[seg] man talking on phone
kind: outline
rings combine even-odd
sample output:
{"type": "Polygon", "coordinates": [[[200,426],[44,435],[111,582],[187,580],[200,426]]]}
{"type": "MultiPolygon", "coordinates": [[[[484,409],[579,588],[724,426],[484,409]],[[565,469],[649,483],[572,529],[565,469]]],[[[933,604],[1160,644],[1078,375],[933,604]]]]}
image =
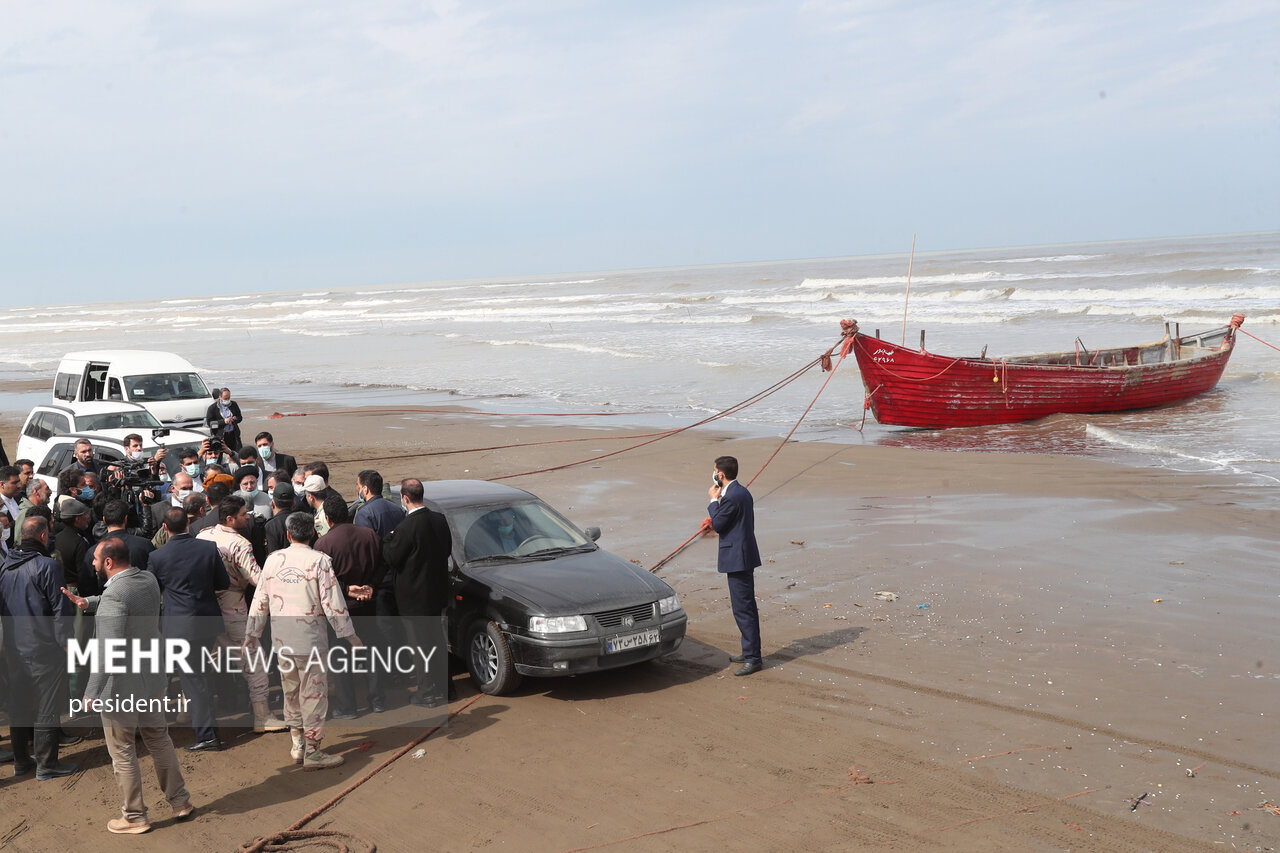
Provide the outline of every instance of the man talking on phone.
{"type": "Polygon", "coordinates": [[[750,675],[762,669],[761,643],[758,612],[754,591],[754,569],[762,563],[755,536],[753,499],[746,487],[737,482],[738,463],[735,457],[723,456],[714,460],[713,485],[709,491],[710,503],[708,509],[713,528],[719,537],[717,569],[726,574],[732,610],[741,635],[741,654],[732,656],[730,660],[744,664],[734,673],[737,677],[750,675]]]}

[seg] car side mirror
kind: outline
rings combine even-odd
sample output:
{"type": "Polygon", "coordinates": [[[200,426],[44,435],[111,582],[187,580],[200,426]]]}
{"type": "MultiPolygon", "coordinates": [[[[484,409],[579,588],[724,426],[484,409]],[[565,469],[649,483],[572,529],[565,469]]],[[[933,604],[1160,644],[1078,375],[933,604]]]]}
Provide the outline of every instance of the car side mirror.
{"type": "Polygon", "coordinates": [[[584,532],[589,539],[594,542],[599,540],[601,535],[601,531],[599,527],[594,526],[585,528],[584,532]]]}

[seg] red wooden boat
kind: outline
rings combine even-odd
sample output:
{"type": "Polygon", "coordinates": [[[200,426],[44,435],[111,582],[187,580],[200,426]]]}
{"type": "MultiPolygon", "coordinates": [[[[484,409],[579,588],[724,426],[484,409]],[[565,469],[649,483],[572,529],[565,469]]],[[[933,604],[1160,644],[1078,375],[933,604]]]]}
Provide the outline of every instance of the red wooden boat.
{"type": "Polygon", "coordinates": [[[1233,350],[1244,315],[1236,314],[1227,326],[1199,334],[1170,336],[1167,323],[1165,339],[1148,345],[1097,350],[1084,349],[1078,338],[1076,351],[999,358],[971,357],[947,357],[924,351],[913,349],[859,333],[855,321],[842,321],[846,337],[851,337],[866,392],[866,404],[880,424],[941,428],[1020,422],[1058,413],[1101,413],[1152,407],[1185,399],[1215,387],[1233,350]]]}

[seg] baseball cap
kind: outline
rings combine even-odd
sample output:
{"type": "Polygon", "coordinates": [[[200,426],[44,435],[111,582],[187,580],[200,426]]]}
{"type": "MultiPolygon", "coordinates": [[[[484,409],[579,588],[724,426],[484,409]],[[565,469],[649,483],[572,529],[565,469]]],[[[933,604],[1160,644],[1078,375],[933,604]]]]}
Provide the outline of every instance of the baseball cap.
{"type": "Polygon", "coordinates": [[[67,499],[60,506],[60,513],[63,518],[74,518],[85,514],[89,512],[88,507],[80,501],[73,499],[67,499]]]}
{"type": "Polygon", "coordinates": [[[295,493],[291,483],[287,482],[281,482],[276,485],[272,495],[272,497],[277,506],[290,506],[294,503],[295,497],[295,493]]]}
{"type": "Polygon", "coordinates": [[[327,485],[324,479],[318,475],[313,474],[306,477],[303,486],[303,492],[310,494],[317,494],[322,493],[327,490],[327,485]]]}

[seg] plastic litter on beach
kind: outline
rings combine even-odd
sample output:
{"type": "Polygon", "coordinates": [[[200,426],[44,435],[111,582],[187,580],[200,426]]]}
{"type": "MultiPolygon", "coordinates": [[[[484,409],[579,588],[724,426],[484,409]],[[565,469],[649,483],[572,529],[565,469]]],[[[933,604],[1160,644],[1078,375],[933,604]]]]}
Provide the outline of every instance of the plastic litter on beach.
{"type": "Polygon", "coordinates": [[[916,606],[916,609],[919,610],[929,609],[931,604],[927,601],[916,606]]]}
{"type": "Polygon", "coordinates": [[[426,754],[425,748],[420,748],[412,753],[412,758],[417,759],[423,758],[426,754]]]}
{"type": "Polygon", "coordinates": [[[899,596],[894,592],[882,590],[874,593],[874,597],[880,600],[892,602],[896,600],[899,596]]]}

